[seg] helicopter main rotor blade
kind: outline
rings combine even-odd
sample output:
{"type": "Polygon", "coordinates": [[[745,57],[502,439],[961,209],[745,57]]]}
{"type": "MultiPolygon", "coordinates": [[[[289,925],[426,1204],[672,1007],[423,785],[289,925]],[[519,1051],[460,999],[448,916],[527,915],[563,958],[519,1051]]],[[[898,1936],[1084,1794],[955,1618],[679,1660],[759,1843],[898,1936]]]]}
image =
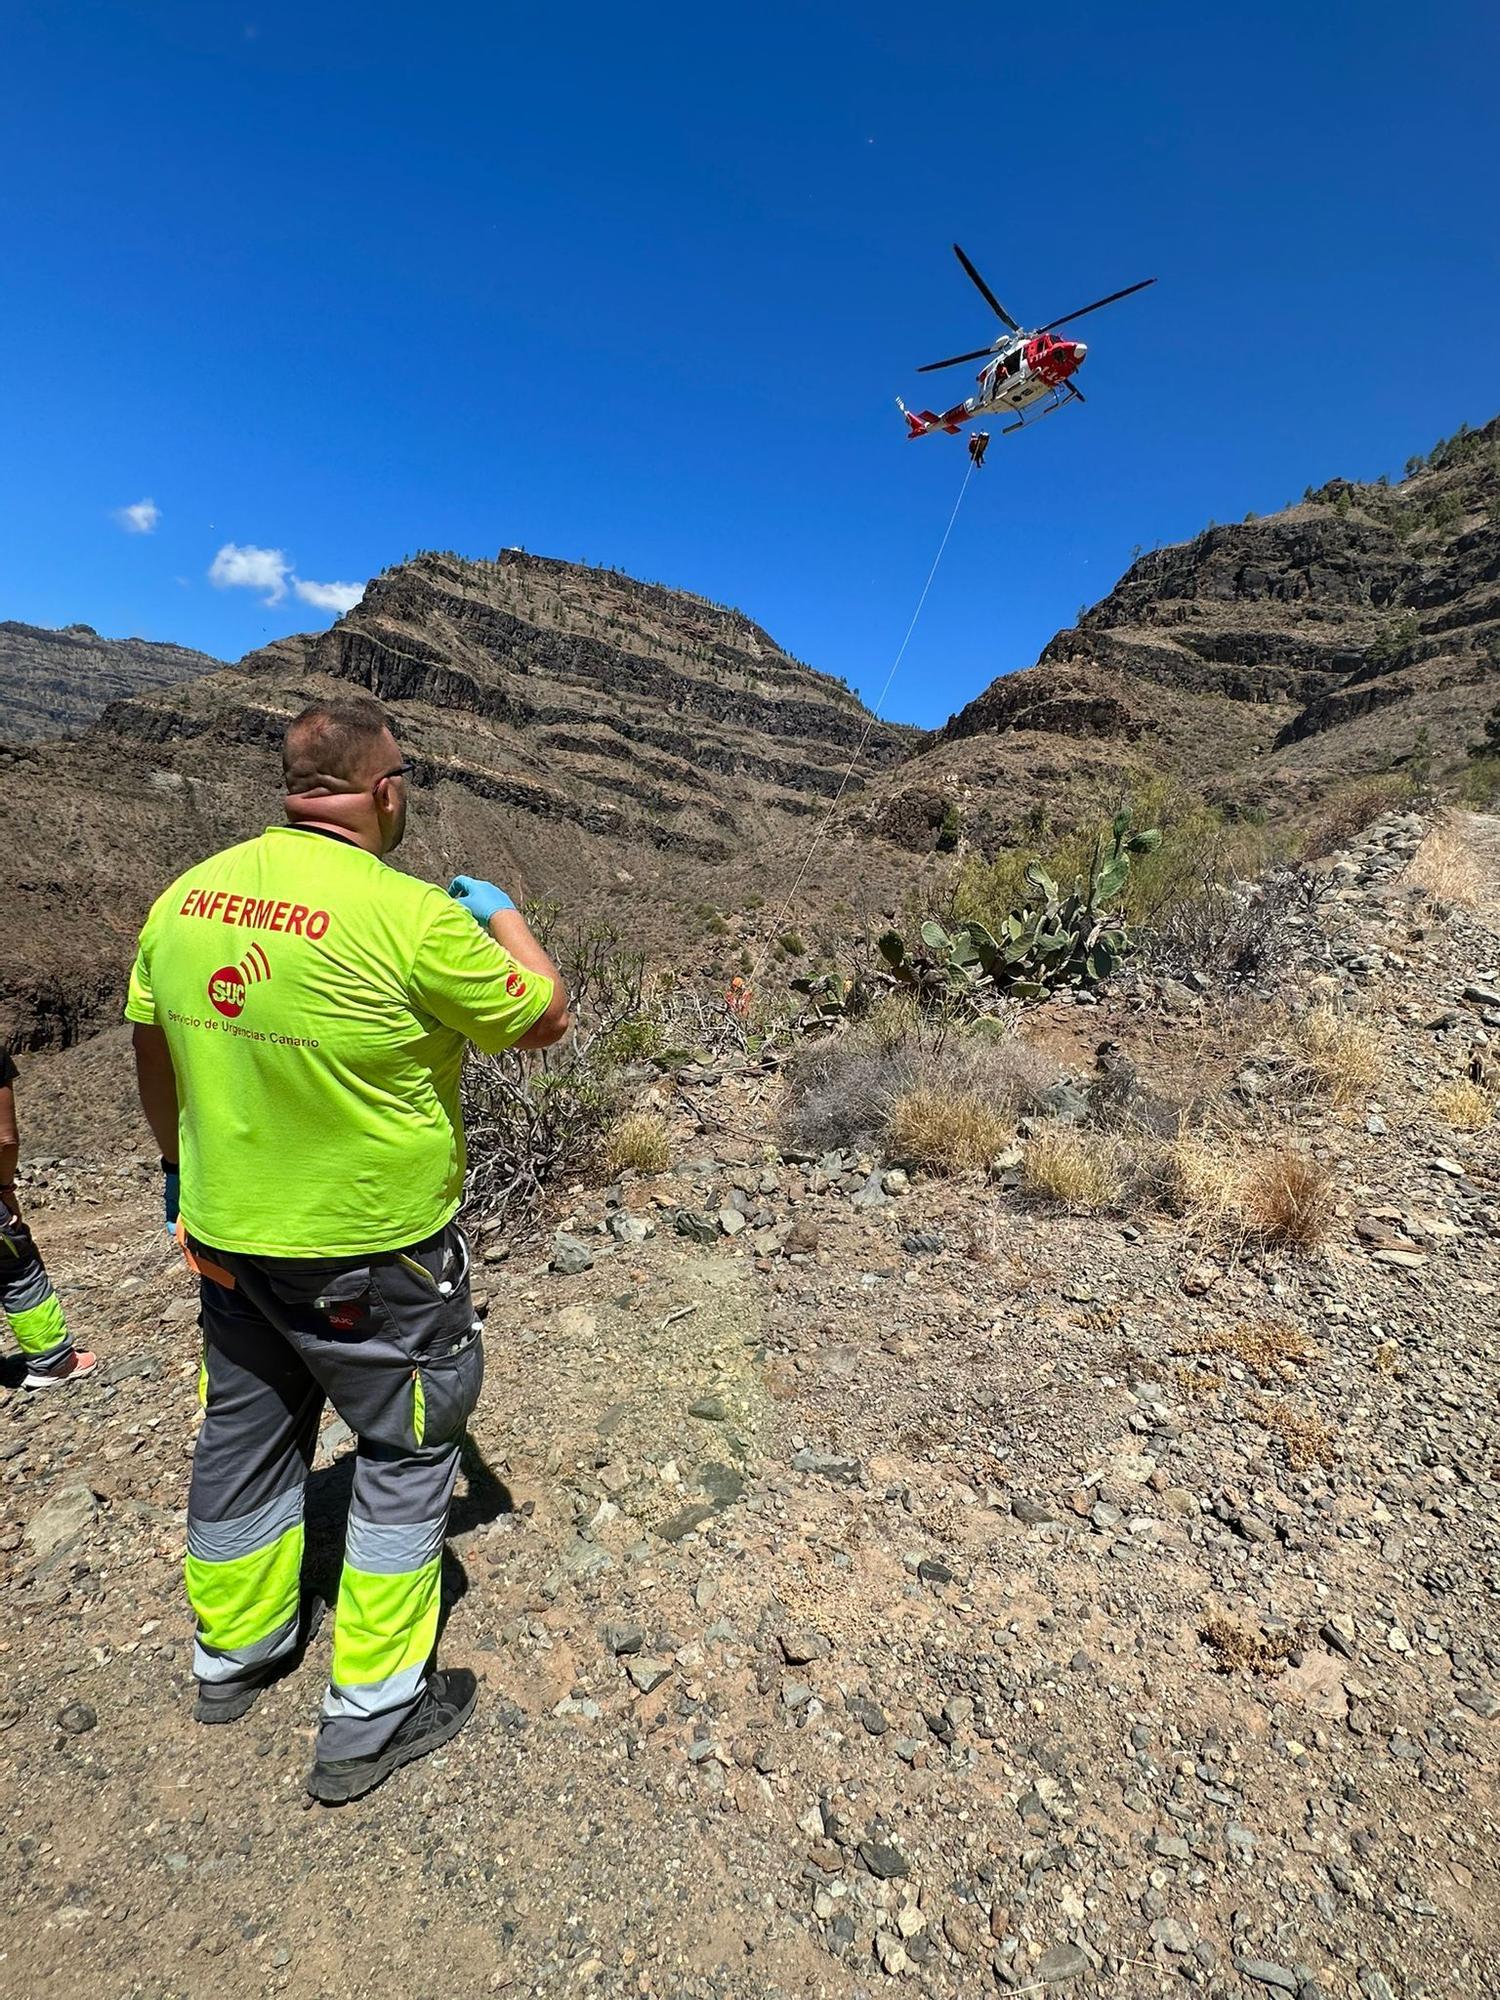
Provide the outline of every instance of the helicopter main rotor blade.
{"type": "Polygon", "coordinates": [[[964,270],[989,305],[1003,323],[1013,332],[1020,332],[1019,325],[998,300],[961,247],[955,242],[952,247],[964,270]]]}
{"type": "Polygon", "coordinates": [[[919,367],[916,372],[931,372],[964,362],[989,356],[995,351],[993,347],[973,351],[919,367]]]}
{"type": "Polygon", "coordinates": [[[1044,333],[1133,294],[1155,283],[1156,278],[1149,278],[1060,317],[1037,329],[1037,333],[1044,333]]]}

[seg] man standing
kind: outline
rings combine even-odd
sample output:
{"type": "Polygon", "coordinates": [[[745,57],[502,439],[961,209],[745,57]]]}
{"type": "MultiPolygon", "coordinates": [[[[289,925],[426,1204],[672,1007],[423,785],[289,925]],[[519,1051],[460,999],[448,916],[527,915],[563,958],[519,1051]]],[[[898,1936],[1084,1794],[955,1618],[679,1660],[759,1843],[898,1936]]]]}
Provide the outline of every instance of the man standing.
{"type": "Polygon", "coordinates": [[[308,1791],[329,1804],[357,1797],[458,1732],[475,1705],[472,1674],[430,1671],[437,1634],[441,1553],[462,1435],[482,1384],[482,1350],[470,1297],[467,1244],[454,1222],[466,1169],[458,1087],[466,1040],[487,1051],[548,1046],[568,1028],[567,1001],[554,967],[502,890],[461,876],[447,893],[382,865],[404,833],[408,768],[378,703],[357,695],[309,707],[289,725],[283,749],[287,823],[190,868],[155,903],[142,932],[126,1012],[134,1023],[140,1097],[162,1155],[168,1215],[201,1282],[204,1410],[189,1495],[187,1589],[196,1617],[197,1720],[233,1722],[299,1658],[321,1609],[300,1598],[303,1490],[326,1397],[359,1437],[331,1664],[308,1791]]]}
{"type": "Polygon", "coordinates": [[[26,1362],[25,1388],[40,1389],[60,1386],[88,1375],[96,1367],[96,1356],[76,1350],[68,1331],[61,1307],[31,1233],[22,1215],[16,1183],[20,1141],[13,1093],[18,1070],[9,1050],[0,1044],[0,1310],[7,1317],[26,1362]]]}

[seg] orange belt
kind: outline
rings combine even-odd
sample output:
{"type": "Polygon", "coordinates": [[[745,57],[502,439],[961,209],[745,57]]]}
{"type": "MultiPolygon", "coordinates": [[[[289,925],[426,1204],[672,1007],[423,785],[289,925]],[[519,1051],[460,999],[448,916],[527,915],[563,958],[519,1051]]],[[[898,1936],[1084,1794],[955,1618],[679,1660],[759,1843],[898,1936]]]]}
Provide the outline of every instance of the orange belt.
{"type": "Polygon", "coordinates": [[[175,1237],[188,1268],[201,1278],[205,1278],[227,1290],[236,1290],[237,1282],[233,1273],[223,1266],[194,1251],[189,1245],[183,1223],[179,1219],[175,1226],[175,1237]]]}

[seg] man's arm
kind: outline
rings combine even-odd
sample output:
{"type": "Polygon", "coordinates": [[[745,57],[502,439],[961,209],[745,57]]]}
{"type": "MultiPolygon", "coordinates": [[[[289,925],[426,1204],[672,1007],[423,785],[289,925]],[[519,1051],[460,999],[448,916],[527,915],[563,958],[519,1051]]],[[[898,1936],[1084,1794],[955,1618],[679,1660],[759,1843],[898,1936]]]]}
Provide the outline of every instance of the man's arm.
{"type": "Polygon", "coordinates": [[[133,1033],[138,1090],[141,1105],[163,1160],[175,1168],[179,1157],[179,1104],[177,1086],[170,1051],[164,1031],[155,1026],[136,1024],[133,1033]]]}
{"type": "Polygon", "coordinates": [[[522,967],[552,981],[553,992],[548,1006],[514,1046],[524,1050],[547,1047],[561,1039],[571,1025],[567,994],[558,968],[536,939],[520,912],[513,908],[500,908],[493,913],[486,926],[493,939],[522,967]]]}
{"type": "Polygon", "coordinates": [[[19,1220],[21,1212],[15,1186],[19,1157],[19,1134],[16,1116],[13,1084],[7,1084],[0,1088],[0,1209],[19,1220]]]}

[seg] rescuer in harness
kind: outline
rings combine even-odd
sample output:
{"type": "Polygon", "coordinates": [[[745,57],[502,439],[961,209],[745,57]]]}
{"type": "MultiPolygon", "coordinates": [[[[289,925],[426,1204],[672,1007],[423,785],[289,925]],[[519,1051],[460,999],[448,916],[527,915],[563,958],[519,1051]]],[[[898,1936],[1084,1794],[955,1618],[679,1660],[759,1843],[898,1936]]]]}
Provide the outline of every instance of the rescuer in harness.
{"type": "Polygon", "coordinates": [[[466,1041],[490,1052],[552,1044],[568,1027],[567,1000],[554,966],[501,889],[463,876],[444,891],[382,865],[404,833],[408,769],[379,704],[358,695],[307,708],[286,730],[286,821],[189,869],[155,902],[142,931],[128,999],[142,1104],[163,1157],[167,1216],[201,1285],[203,1410],[189,1497],[186,1587],[196,1618],[197,1720],[231,1723],[300,1658],[322,1609],[301,1595],[304,1487],[326,1398],[359,1437],[331,1661],[308,1791],[329,1804],[358,1797],[462,1728],[477,1699],[472,1673],[433,1671],[442,1548],[462,1436],[482,1384],[482,1345],[470,1295],[468,1245],[455,1223],[465,1164],[458,1081],[466,1041]]]}

